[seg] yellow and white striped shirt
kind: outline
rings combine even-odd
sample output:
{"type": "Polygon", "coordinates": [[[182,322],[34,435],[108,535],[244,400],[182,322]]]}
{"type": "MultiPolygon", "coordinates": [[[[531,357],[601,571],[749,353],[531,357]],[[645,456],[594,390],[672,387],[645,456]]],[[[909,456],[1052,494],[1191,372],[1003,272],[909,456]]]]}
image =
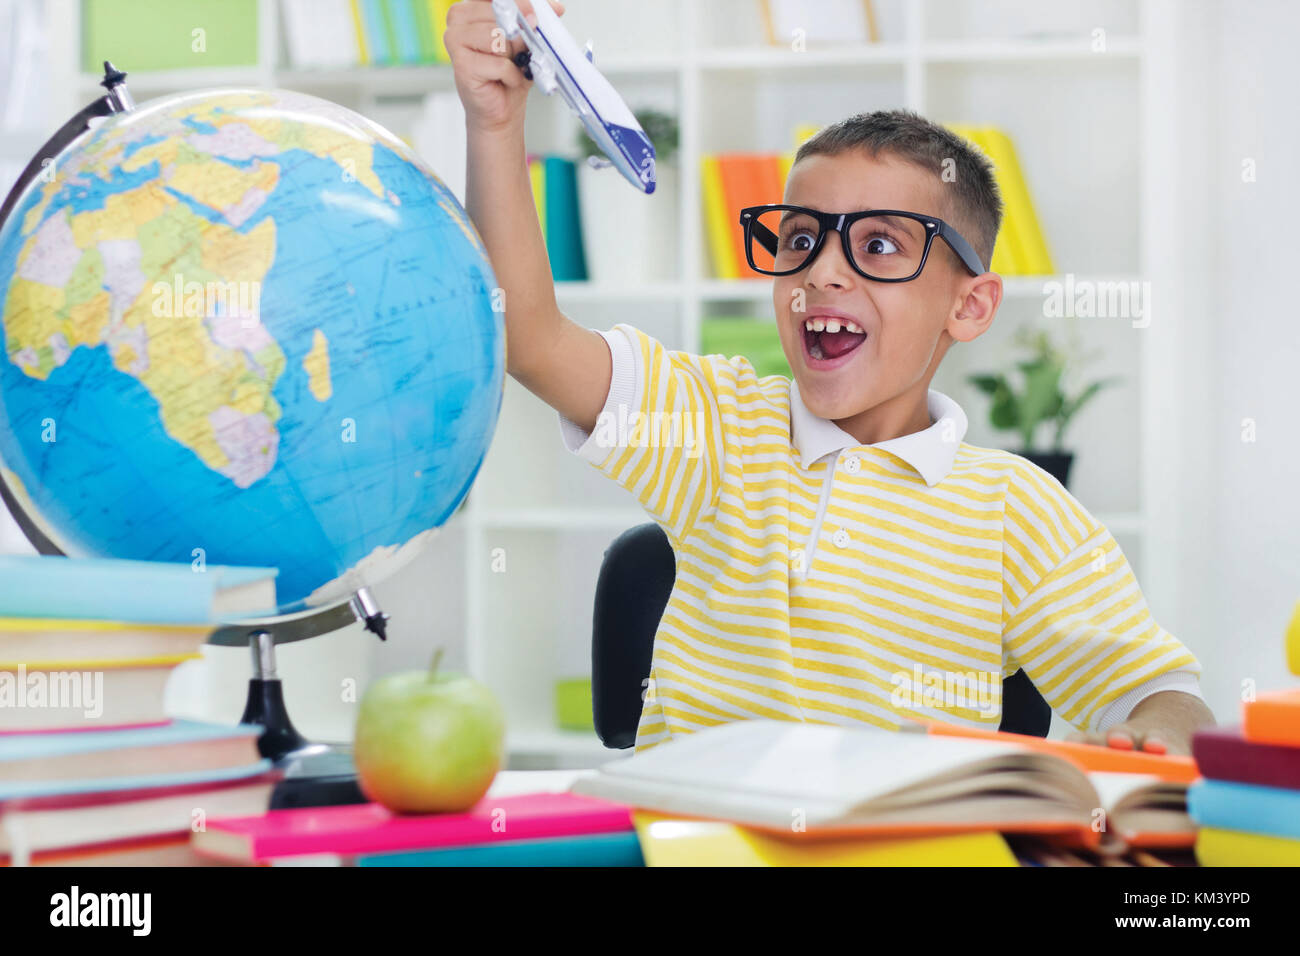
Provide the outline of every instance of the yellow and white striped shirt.
{"type": "Polygon", "coordinates": [[[676,555],[676,581],[655,638],[651,680],[637,731],[637,750],[679,734],[738,719],[771,718],[898,728],[909,717],[996,728],[1001,716],[1001,681],[1021,667],[1057,713],[1078,729],[1102,730],[1124,720],[1140,699],[1159,690],[1180,690],[1199,696],[1199,663],[1186,647],[1154,621],[1126,558],[1108,530],[1050,475],[1019,455],[965,444],[966,416],[955,401],[929,391],[930,428],[869,446],[808,411],[790,378],[757,375],[748,360],[671,350],[634,327],[621,323],[603,334],[612,351],[613,373],[607,401],[591,434],[560,416],[564,445],[629,490],[668,535],[676,555]]]}

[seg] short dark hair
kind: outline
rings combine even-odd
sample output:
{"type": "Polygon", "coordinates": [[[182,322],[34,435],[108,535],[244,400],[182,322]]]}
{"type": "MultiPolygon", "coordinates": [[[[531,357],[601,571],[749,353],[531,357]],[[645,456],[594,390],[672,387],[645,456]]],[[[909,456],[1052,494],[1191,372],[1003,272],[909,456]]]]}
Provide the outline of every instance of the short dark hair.
{"type": "Polygon", "coordinates": [[[952,224],[971,244],[988,270],[1003,213],[1003,204],[991,162],[966,139],[910,110],[894,109],[857,114],[822,129],[800,146],[795,157],[795,163],[813,155],[835,155],[856,149],[866,150],[873,158],[884,153],[913,164],[936,176],[936,182],[946,187],[938,192],[942,208],[932,213],[952,224]],[[946,168],[951,168],[949,179],[942,178],[946,168]]]}

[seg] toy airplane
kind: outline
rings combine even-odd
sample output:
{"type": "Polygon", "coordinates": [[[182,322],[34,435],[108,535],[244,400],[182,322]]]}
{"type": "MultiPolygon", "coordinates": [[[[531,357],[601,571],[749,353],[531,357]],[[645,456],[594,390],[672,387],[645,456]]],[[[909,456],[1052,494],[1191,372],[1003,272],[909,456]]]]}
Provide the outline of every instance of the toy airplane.
{"type": "Polygon", "coordinates": [[[590,44],[585,51],[581,50],[546,0],[532,0],[537,27],[531,27],[521,13],[515,0],[491,0],[496,20],[509,40],[521,35],[528,49],[528,62],[519,64],[548,96],[557,90],[582,122],[588,133],[626,179],[646,193],[653,193],[656,184],[654,147],[628,107],[611,84],[592,64],[590,44]]]}

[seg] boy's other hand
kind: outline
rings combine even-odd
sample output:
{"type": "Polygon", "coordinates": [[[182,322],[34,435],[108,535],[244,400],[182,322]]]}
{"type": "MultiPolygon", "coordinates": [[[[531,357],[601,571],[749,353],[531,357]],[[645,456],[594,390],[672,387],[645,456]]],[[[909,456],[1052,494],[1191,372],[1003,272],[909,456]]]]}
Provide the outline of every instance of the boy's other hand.
{"type": "MultiPolygon", "coordinates": [[[[508,41],[499,29],[489,0],[464,0],[449,7],[446,30],[443,39],[453,66],[455,84],[465,109],[467,127],[489,133],[509,130],[523,122],[528,91],[532,84],[513,61],[514,56],[527,48],[521,36],[508,41]]],[[[533,26],[536,22],[531,0],[516,0],[520,11],[533,26]]],[[[558,0],[546,0],[557,15],[563,15],[565,6],[558,0]]]]}
{"type": "Polygon", "coordinates": [[[1133,751],[1184,756],[1191,754],[1191,737],[1199,727],[1215,725],[1213,715],[1201,700],[1192,695],[1176,691],[1162,691],[1145,698],[1135,707],[1127,720],[1102,732],[1074,733],[1068,736],[1068,740],[1133,751]]]}

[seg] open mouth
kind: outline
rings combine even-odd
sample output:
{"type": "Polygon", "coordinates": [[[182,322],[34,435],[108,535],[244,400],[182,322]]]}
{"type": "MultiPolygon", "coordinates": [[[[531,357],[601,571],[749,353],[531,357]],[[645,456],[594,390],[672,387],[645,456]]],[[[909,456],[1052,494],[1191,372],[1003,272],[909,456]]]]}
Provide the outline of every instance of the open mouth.
{"type": "Polygon", "coordinates": [[[859,347],[866,341],[867,334],[861,330],[853,331],[857,326],[847,326],[842,322],[833,320],[813,319],[804,322],[802,329],[803,340],[806,356],[814,363],[831,363],[838,364],[838,360],[845,358],[859,347]]]}

